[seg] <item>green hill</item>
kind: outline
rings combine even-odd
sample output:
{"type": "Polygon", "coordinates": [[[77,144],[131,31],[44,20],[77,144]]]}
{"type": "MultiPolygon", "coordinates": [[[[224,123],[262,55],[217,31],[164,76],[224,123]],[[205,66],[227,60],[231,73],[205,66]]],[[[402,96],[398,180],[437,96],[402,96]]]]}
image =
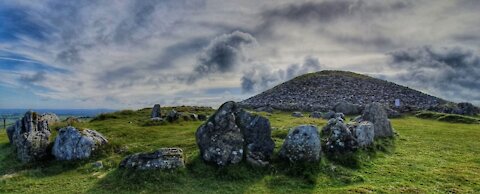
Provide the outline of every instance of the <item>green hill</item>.
{"type": "MultiPolygon", "coordinates": [[[[360,163],[359,167],[349,167],[327,160],[324,156],[318,165],[298,168],[275,162],[273,167],[265,169],[255,169],[245,164],[241,164],[220,169],[203,163],[199,158],[194,134],[201,121],[181,121],[174,123],[165,123],[155,126],[148,122],[151,109],[144,109],[137,111],[123,111],[102,116],[93,121],[76,124],[76,127],[96,129],[109,139],[111,145],[95,157],[85,161],[69,162],[47,161],[35,164],[21,165],[15,158],[4,130],[0,134],[0,193],[320,193],[371,192],[444,193],[448,192],[463,193],[467,192],[480,193],[480,124],[457,124],[417,118],[410,116],[392,120],[393,126],[399,134],[393,147],[383,144],[387,142],[376,142],[376,149],[383,150],[373,154],[359,154],[360,163]],[[161,147],[181,147],[187,155],[187,169],[175,171],[131,171],[118,169],[118,164],[124,156],[137,152],[154,150],[161,147]],[[91,164],[101,160],[104,168],[98,169],[91,164]]],[[[289,112],[276,112],[268,117],[274,129],[272,135],[276,143],[275,156],[289,128],[302,124],[314,124],[323,127],[327,120],[319,119],[291,117],[289,112]]],[[[213,109],[199,111],[212,113],[213,109]]],[[[64,124],[51,127],[58,128],[64,124]]]]}

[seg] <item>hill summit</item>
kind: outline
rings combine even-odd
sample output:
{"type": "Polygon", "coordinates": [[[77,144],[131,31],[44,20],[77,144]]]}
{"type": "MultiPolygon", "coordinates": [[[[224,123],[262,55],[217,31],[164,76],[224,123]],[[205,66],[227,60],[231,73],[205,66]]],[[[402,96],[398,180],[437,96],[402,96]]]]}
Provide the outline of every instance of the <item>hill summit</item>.
{"type": "Polygon", "coordinates": [[[396,98],[399,99],[401,107],[407,107],[421,109],[425,109],[446,103],[447,101],[398,84],[356,73],[344,71],[337,71],[325,70],[317,72],[305,74],[278,85],[257,95],[240,102],[243,106],[253,108],[268,106],[281,110],[323,111],[329,110],[337,103],[342,101],[363,106],[373,102],[378,102],[394,108],[396,98]]]}

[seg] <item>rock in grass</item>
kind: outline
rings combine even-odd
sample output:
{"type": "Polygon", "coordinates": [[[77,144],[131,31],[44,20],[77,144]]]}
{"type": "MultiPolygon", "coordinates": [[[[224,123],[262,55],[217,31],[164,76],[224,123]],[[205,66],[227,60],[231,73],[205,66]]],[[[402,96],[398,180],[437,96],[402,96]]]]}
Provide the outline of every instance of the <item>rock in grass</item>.
{"type": "Polygon", "coordinates": [[[67,122],[67,124],[71,126],[73,124],[81,122],[80,121],[78,118],[74,117],[70,117],[72,116],[68,117],[67,117],[65,121],[67,122]]]}
{"type": "Polygon", "coordinates": [[[181,168],[185,167],[183,152],[183,150],[179,148],[162,148],[150,153],[138,153],[128,156],[121,161],[120,166],[122,168],[137,169],[141,170],[160,169],[172,169],[181,168]]]}
{"type": "Polygon", "coordinates": [[[374,130],[374,126],[371,122],[365,121],[364,121],[355,126],[354,130],[353,128],[353,133],[356,139],[357,143],[359,147],[364,147],[372,145],[374,141],[374,135],[375,137],[374,130]]]}
{"type": "Polygon", "coordinates": [[[48,124],[47,120],[39,120],[40,118],[38,114],[31,111],[27,111],[21,120],[18,120],[15,125],[14,129],[10,129],[11,131],[13,130],[12,139],[12,143],[17,154],[18,159],[25,163],[34,161],[39,160],[47,156],[47,148],[49,144],[49,138],[51,134],[48,124]]]}
{"type": "Polygon", "coordinates": [[[234,102],[230,101],[225,103],[218,109],[216,113],[209,118],[206,123],[202,124],[198,129],[196,133],[196,137],[197,143],[200,149],[201,156],[204,161],[213,163],[222,166],[239,163],[244,157],[251,164],[255,166],[265,166],[273,153],[274,143],[271,137],[271,128],[268,119],[258,115],[251,114],[242,109],[234,102]]]}
{"type": "Polygon", "coordinates": [[[324,119],[328,119],[335,118],[335,112],[330,110],[331,111],[329,111],[326,113],[322,115],[323,120],[324,119]]]}
{"type": "Polygon", "coordinates": [[[60,119],[56,114],[52,113],[44,113],[40,116],[39,120],[45,120],[47,121],[49,125],[60,122],[60,119]]]}
{"type": "Polygon", "coordinates": [[[303,117],[303,114],[300,112],[293,112],[292,115],[294,117],[303,117]]]}
{"type": "Polygon", "coordinates": [[[166,121],[172,122],[178,120],[180,118],[181,114],[179,113],[174,109],[172,109],[168,114],[166,118],[168,120],[166,121]]]}
{"type": "Polygon", "coordinates": [[[244,143],[245,141],[242,133],[240,129],[236,124],[235,113],[239,108],[235,102],[230,101],[225,103],[203,124],[196,130],[196,142],[199,147],[201,156],[204,161],[213,163],[220,166],[224,166],[230,164],[234,164],[238,163],[242,160],[244,151],[244,143]]]}
{"type": "Polygon", "coordinates": [[[56,138],[52,149],[52,153],[57,160],[72,160],[85,159],[90,157],[95,150],[108,143],[107,139],[103,135],[98,132],[94,130],[87,129],[80,131],[73,127],[70,126],[60,129],[56,138]]]}
{"type": "Polygon", "coordinates": [[[161,117],[161,108],[160,104],[155,104],[153,108],[152,107],[151,118],[161,117]]]}
{"type": "Polygon", "coordinates": [[[332,154],[343,154],[349,152],[355,151],[357,148],[357,142],[349,128],[344,123],[343,119],[339,117],[333,118],[329,120],[327,124],[323,129],[323,135],[327,138],[325,146],[327,153],[332,154]]]}
{"type": "Polygon", "coordinates": [[[350,115],[359,114],[360,112],[360,106],[355,104],[343,101],[339,102],[332,107],[332,111],[333,110],[336,112],[341,112],[345,114],[350,115]]]}
{"type": "Polygon", "coordinates": [[[190,118],[192,121],[196,121],[199,120],[198,117],[198,115],[194,113],[190,113],[190,118]]]}
{"type": "Polygon", "coordinates": [[[375,138],[380,137],[393,137],[394,134],[393,129],[389,120],[387,116],[387,114],[383,107],[380,103],[372,103],[368,105],[367,105],[364,110],[361,118],[357,119],[357,122],[362,121],[369,121],[373,123],[374,127],[375,138]]]}
{"type": "Polygon", "coordinates": [[[317,111],[315,111],[311,113],[309,117],[314,118],[321,118],[322,117],[322,113],[317,111]]]}
{"type": "Polygon", "coordinates": [[[301,162],[319,162],[320,158],[321,149],[320,138],[316,127],[312,125],[301,125],[290,130],[281,148],[279,155],[282,158],[287,160],[292,163],[301,162]]]}
{"type": "Polygon", "coordinates": [[[199,114],[198,116],[198,120],[203,121],[207,120],[207,116],[203,114],[199,114]]]}
{"type": "Polygon", "coordinates": [[[236,122],[242,132],[245,141],[246,153],[246,161],[250,164],[254,166],[258,166],[262,167],[267,165],[270,158],[273,153],[274,148],[275,144],[271,137],[271,129],[269,120],[267,118],[257,115],[253,115],[249,113],[242,109],[241,109],[236,112],[236,122]]]}

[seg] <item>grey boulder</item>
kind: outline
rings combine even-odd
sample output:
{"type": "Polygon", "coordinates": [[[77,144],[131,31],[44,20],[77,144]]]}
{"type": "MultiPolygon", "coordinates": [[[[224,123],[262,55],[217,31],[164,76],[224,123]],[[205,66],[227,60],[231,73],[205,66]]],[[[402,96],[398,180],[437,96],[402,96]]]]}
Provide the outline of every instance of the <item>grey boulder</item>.
{"type": "Polygon", "coordinates": [[[374,128],[375,138],[380,137],[392,137],[394,136],[394,132],[386,112],[383,107],[380,103],[370,103],[372,104],[367,105],[364,110],[362,115],[361,118],[357,119],[357,122],[364,121],[369,121],[374,124],[374,128]]]}
{"type": "Polygon", "coordinates": [[[292,163],[303,162],[319,162],[320,158],[321,149],[320,138],[316,127],[312,125],[302,125],[294,128],[290,130],[282,146],[279,154],[280,158],[285,159],[292,163]]]}
{"type": "Polygon", "coordinates": [[[323,129],[323,135],[327,137],[326,143],[325,145],[327,153],[332,154],[341,154],[354,151],[357,149],[357,142],[349,128],[345,124],[342,118],[338,117],[337,118],[333,118],[329,120],[327,124],[323,129]]]}
{"type": "Polygon", "coordinates": [[[160,104],[155,104],[153,108],[152,107],[151,118],[160,117],[161,117],[161,108],[160,104]]]}
{"type": "Polygon", "coordinates": [[[322,113],[317,111],[315,111],[311,113],[309,117],[314,118],[322,118],[322,113]]]}
{"type": "Polygon", "coordinates": [[[39,116],[36,112],[28,111],[21,120],[17,121],[14,128],[9,130],[11,131],[13,130],[12,139],[12,143],[17,154],[18,159],[25,163],[30,162],[36,161],[44,158],[47,154],[47,148],[49,145],[49,138],[51,134],[48,124],[47,120],[39,120],[39,116]]]}
{"type": "Polygon", "coordinates": [[[374,135],[375,137],[374,130],[374,126],[371,122],[367,121],[365,121],[354,125],[353,132],[354,135],[356,139],[357,143],[359,147],[366,147],[372,145],[374,141],[374,135]]]}
{"type": "Polygon", "coordinates": [[[87,129],[80,131],[73,127],[70,126],[60,129],[56,138],[52,149],[52,153],[57,160],[76,160],[89,158],[93,153],[94,151],[98,149],[103,145],[108,143],[107,139],[101,134],[94,130],[87,129]]]}
{"type": "Polygon", "coordinates": [[[294,117],[303,117],[303,114],[300,112],[293,112],[292,115],[294,117]]]}
{"type": "Polygon", "coordinates": [[[184,157],[183,154],[183,150],[179,148],[162,148],[150,153],[138,153],[128,156],[122,160],[119,166],[122,168],[135,169],[143,170],[158,169],[172,169],[181,168],[185,167],[184,157]]]}
{"type": "Polygon", "coordinates": [[[52,113],[44,113],[40,116],[39,120],[46,120],[49,125],[52,124],[60,122],[60,119],[56,114],[52,113]]]}
{"type": "Polygon", "coordinates": [[[181,114],[179,113],[174,109],[172,109],[167,115],[166,119],[168,120],[166,121],[172,122],[178,120],[180,118],[181,114]]]}
{"type": "Polygon", "coordinates": [[[341,112],[347,115],[351,115],[360,114],[360,106],[355,104],[343,101],[342,101],[340,102],[339,102],[332,107],[332,111],[333,110],[336,112],[341,112]]]}

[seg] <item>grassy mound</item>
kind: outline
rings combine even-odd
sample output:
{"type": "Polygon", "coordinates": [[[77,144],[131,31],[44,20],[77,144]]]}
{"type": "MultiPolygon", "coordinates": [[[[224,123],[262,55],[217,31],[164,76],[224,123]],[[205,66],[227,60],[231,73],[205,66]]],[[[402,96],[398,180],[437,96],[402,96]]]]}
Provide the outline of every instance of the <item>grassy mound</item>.
{"type": "Polygon", "coordinates": [[[415,116],[419,118],[428,119],[432,119],[440,121],[455,123],[475,124],[476,124],[480,123],[480,119],[474,117],[459,115],[455,114],[451,114],[434,112],[427,111],[418,112],[415,116]]]}
{"type": "MultiPolygon", "coordinates": [[[[0,193],[180,193],[342,193],[353,192],[398,193],[402,192],[415,193],[439,192],[474,193],[480,192],[480,149],[480,129],[479,125],[472,125],[442,122],[434,120],[427,120],[409,116],[392,120],[393,127],[401,134],[395,141],[395,147],[388,140],[376,142],[374,155],[367,149],[357,155],[360,166],[355,168],[328,159],[323,154],[320,164],[290,165],[277,159],[277,154],[289,129],[301,124],[311,124],[323,127],[327,120],[304,117],[300,118],[291,117],[289,112],[275,112],[274,114],[258,113],[269,118],[273,128],[272,135],[276,145],[272,166],[264,169],[253,168],[243,163],[237,165],[220,168],[206,164],[200,160],[194,134],[201,121],[182,121],[151,126],[144,125],[150,118],[150,108],[141,110],[112,113],[103,120],[75,123],[74,127],[95,129],[107,137],[110,143],[108,148],[91,159],[73,162],[46,161],[35,164],[21,165],[16,159],[4,131],[0,131],[0,193]],[[118,169],[119,162],[127,155],[138,152],[152,151],[162,147],[181,147],[186,155],[186,168],[181,170],[167,171],[135,171],[118,169]],[[92,163],[102,160],[103,168],[96,168],[92,163]]],[[[189,112],[213,114],[211,109],[200,110],[184,107],[189,112]]],[[[169,108],[162,108],[162,111],[169,111],[169,108]]]]}

